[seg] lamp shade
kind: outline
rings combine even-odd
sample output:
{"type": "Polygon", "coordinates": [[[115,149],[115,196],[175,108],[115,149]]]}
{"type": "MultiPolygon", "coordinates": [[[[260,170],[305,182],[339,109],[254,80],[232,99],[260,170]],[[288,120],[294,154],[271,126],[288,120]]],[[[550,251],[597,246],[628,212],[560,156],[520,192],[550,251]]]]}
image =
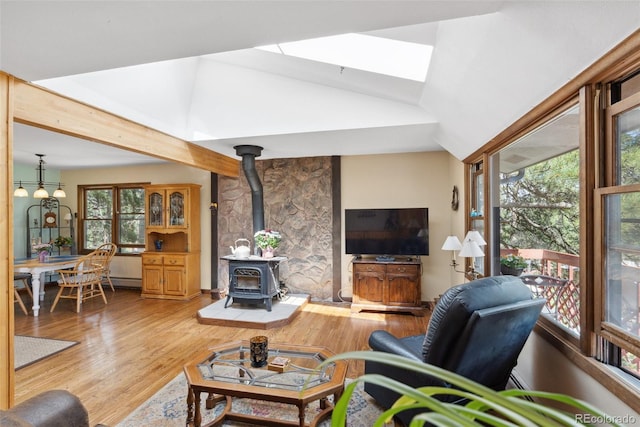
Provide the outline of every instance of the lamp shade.
{"type": "Polygon", "coordinates": [[[478,244],[474,241],[470,239],[465,239],[465,240],[459,253],[459,257],[481,257],[485,255],[483,251],[478,244]]]}
{"type": "Polygon", "coordinates": [[[474,241],[478,246],[483,246],[487,244],[487,243],[483,238],[481,234],[476,230],[470,230],[465,237],[464,241],[470,240],[474,241]]]}
{"type": "Polygon", "coordinates": [[[66,196],[66,194],[63,189],[62,190],[60,186],[54,191],[53,196],[53,197],[58,198],[65,198],[66,196]]]}
{"type": "Polygon", "coordinates": [[[463,247],[461,243],[457,237],[452,235],[447,237],[441,249],[444,250],[450,250],[452,251],[459,250],[463,247]]]}
{"type": "Polygon", "coordinates": [[[67,213],[66,215],[65,213],[64,220],[69,221],[71,221],[73,218],[71,213],[67,213]]]}
{"type": "Polygon", "coordinates": [[[28,192],[22,185],[22,183],[20,183],[19,187],[15,189],[14,194],[15,197],[27,197],[29,196],[28,192]]]}
{"type": "Polygon", "coordinates": [[[33,197],[36,198],[48,198],[49,196],[49,195],[45,188],[41,186],[34,192],[33,197]]]}

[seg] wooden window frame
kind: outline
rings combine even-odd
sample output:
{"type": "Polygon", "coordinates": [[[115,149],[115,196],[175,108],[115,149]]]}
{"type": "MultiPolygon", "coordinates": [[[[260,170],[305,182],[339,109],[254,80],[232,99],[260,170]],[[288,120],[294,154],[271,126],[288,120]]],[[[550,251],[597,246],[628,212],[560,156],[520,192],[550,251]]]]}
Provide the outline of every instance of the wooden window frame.
{"type": "MultiPolygon", "coordinates": [[[[605,271],[603,263],[598,263],[595,270],[596,294],[595,314],[594,318],[596,319],[595,332],[615,345],[640,356],[640,338],[633,336],[618,326],[609,322],[605,318],[605,313],[604,306],[606,298],[606,282],[605,271]]],[[[631,185],[603,187],[595,190],[596,223],[602,231],[596,234],[595,243],[602,251],[599,258],[604,259],[604,253],[606,244],[604,240],[605,215],[604,215],[606,207],[605,198],[612,195],[620,195],[630,193],[640,193],[640,184],[635,184],[631,185]]]]}
{"type": "MultiPolygon", "coordinates": [[[[85,199],[87,190],[95,190],[108,189],[112,191],[113,197],[112,227],[111,234],[111,238],[113,242],[119,242],[119,234],[120,200],[120,190],[133,188],[144,190],[144,186],[150,184],[147,182],[143,183],[128,183],[104,184],[78,185],[78,239],[79,245],[78,252],[82,254],[88,254],[94,249],[85,247],[85,230],[84,223],[86,220],[86,201],[85,199]]],[[[140,248],[140,252],[121,252],[121,245],[119,245],[117,256],[138,256],[145,250],[144,235],[143,231],[143,243],[139,245],[126,245],[129,247],[140,248]]]]}

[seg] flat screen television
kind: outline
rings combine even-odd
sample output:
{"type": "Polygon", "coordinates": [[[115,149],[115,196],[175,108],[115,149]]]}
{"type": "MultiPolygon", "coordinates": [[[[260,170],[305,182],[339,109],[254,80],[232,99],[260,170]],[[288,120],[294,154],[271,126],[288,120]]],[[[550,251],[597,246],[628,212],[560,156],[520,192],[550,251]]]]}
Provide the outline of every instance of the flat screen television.
{"type": "Polygon", "coordinates": [[[428,208],[391,208],[387,209],[345,209],[345,252],[356,256],[363,255],[394,256],[399,255],[414,256],[429,255],[428,208]]]}

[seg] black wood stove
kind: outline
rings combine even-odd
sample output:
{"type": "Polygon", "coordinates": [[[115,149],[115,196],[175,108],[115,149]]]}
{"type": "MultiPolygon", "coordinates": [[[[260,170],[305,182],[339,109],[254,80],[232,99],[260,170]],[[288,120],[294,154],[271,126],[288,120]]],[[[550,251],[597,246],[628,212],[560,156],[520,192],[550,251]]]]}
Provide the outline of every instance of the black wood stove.
{"type": "Polygon", "coordinates": [[[229,262],[229,289],[225,304],[225,309],[230,302],[234,302],[253,305],[265,304],[267,311],[272,311],[272,300],[279,292],[279,266],[280,262],[286,260],[286,257],[263,258],[255,256],[243,259],[237,258],[233,256],[226,256],[221,258],[229,262]]]}

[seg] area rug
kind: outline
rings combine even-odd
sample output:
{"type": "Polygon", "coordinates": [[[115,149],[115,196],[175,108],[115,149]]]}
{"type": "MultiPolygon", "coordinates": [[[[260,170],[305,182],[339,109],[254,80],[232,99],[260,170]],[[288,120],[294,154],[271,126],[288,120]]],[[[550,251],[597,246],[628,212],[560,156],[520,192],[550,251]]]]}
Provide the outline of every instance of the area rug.
{"type": "MultiPolygon", "coordinates": [[[[115,427],[138,427],[142,426],[165,427],[183,427],[186,421],[187,413],[186,401],[187,389],[186,377],[181,373],[115,427]]],[[[238,399],[234,398],[232,406],[234,412],[278,419],[296,421],[298,420],[298,412],[295,406],[272,402],[265,402],[248,399],[238,399]]],[[[362,384],[358,384],[349,404],[347,420],[347,425],[354,427],[370,427],[381,413],[381,409],[363,389],[362,384]]],[[[205,408],[205,395],[203,395],[201,403],[202,425],[210,422],[217,416],[222,413],[224,401],[220,403],[213,409],[209,410],[205,408]]],[[[308,405],[306,413],[307,422],[311,421],[320,411],[318,402],[314,402],[308,405]]],[[[247,424],[225,421],[222,426],[243,426],[247,424]]],[[[323,422],[320,426],[330,426],[330,418],[323,422]]]]}
{"type": "Polygon", "coordinates": [[[53,339],[15,335],[14,340],[14,365],[16,370],[32,364],[40,360],[58,353],[77,344],[79,342],[53,339]]]}

